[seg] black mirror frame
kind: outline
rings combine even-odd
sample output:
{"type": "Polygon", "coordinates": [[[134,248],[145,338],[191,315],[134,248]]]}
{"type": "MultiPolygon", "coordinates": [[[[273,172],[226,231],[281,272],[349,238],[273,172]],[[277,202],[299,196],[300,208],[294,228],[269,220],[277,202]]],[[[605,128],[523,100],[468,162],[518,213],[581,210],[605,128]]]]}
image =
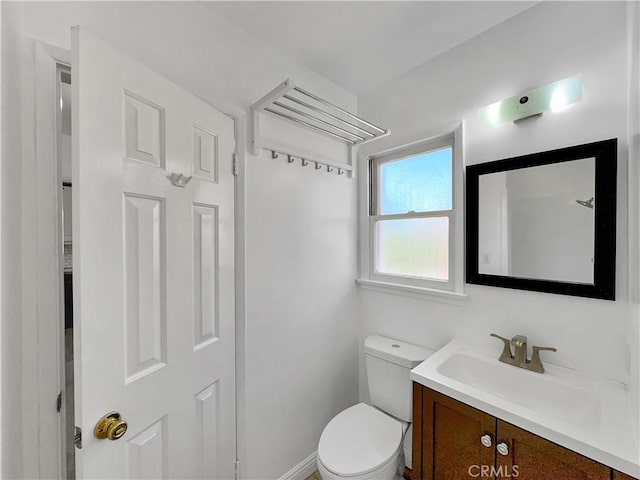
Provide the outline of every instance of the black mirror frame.
{"type": "Polygon", "coordinates": [[[479,164],[466,166],[466,283],[484,285],[610,300],[615,300],[616,254],[616,202],[617,180],[617,138],[597,142],[479,164]],[[479,179],[481,175],[581,159],[595,157],[595,199],[594,280],[594,284],[585,284],[485,274],[478,273],[478,253],[479,179]]]}

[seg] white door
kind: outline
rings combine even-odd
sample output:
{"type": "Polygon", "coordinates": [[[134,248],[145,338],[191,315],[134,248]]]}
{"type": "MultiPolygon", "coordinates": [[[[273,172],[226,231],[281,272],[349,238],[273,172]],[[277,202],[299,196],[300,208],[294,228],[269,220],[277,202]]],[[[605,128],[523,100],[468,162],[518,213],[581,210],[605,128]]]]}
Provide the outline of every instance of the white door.
{"type": "Polygon", "coordinates": [[[73,200],[76,425],[82,427],[82,449],[76,450],[77,478],[190,478],[223,479],[234,477],[235,446],[234,319],[234,183],[232,165],[235,126],[230,118],[149,69],[76,27],[72,33],[73,140],[73,200]],[[93,428],[102,415],[112,411],[118,411],[129,428],[118,440],[96,439],[93,428]]]}

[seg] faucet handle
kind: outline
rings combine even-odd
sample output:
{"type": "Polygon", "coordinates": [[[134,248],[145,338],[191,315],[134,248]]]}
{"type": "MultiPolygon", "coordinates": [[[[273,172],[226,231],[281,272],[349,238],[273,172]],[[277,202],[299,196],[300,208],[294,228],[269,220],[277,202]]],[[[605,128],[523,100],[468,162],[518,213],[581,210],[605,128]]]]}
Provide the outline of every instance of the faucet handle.
{"type": "Polygon", "coordinates": [[[491,333],[490,336],[497,338],[503,341],[504,345],[503,351],[500,357],[501,362],[502,361],[506,359],[512,360],[513,356],[511,352],[511,340],[500,336],[494,333],[491,333]]]}
{"type": "Polygon", "coordinates": [[[529,369],[534,371],[538,373],[544,373],[544,367],[543,367],[539,352],[542,351],[551,351],[556,353],[557,349],[553,347],[546,347],[532,346],[532,356],[529,362],[530,366],[529,369]]]}
{"type": "Polygon", "coordinates": [[[504,337],[498,335],[494,333],[491,333],[490,336],[493,337],[497,338],[501,340],[506,344],[510,344],[510,339],[508,339],[504,337]]]}
{"type": "Polygon", "coordinates": [[[533,346],[532,348],[534,356],[535,354],[539,355],[539,353],[537,352],[544,351],[550,351],[555,352],[558,350],[554,347],[545,347],[533,346]]]}

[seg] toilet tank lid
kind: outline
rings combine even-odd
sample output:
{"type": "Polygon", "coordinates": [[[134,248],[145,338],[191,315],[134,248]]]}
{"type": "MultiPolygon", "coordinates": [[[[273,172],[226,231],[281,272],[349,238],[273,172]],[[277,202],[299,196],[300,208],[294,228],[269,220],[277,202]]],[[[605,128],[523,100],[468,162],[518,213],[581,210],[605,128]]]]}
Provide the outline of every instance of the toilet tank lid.
{"type": "Polygon", "coordinates": [[[365,354],[377,357],[408,368],[413,368],[433,354],[433,350],[379,335],[372,335],[365,338],[364,349],[365,354]]]}

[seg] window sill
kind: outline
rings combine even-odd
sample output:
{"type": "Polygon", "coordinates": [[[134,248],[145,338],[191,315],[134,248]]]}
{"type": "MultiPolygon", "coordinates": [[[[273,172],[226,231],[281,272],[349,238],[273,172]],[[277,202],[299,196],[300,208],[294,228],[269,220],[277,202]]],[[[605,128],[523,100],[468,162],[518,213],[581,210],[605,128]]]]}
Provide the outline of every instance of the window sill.
{"type": "Polygon", "coordinates": [[[356,283],[362,288],[383,293],[392,294],[427,300],[439,301],[439,302],[456,304],[457,303],[466,303],[469,299],[469,295],[463,293],[450,291],[433,289],[379,281],[364,279],[356,279],[356,283]]]}

